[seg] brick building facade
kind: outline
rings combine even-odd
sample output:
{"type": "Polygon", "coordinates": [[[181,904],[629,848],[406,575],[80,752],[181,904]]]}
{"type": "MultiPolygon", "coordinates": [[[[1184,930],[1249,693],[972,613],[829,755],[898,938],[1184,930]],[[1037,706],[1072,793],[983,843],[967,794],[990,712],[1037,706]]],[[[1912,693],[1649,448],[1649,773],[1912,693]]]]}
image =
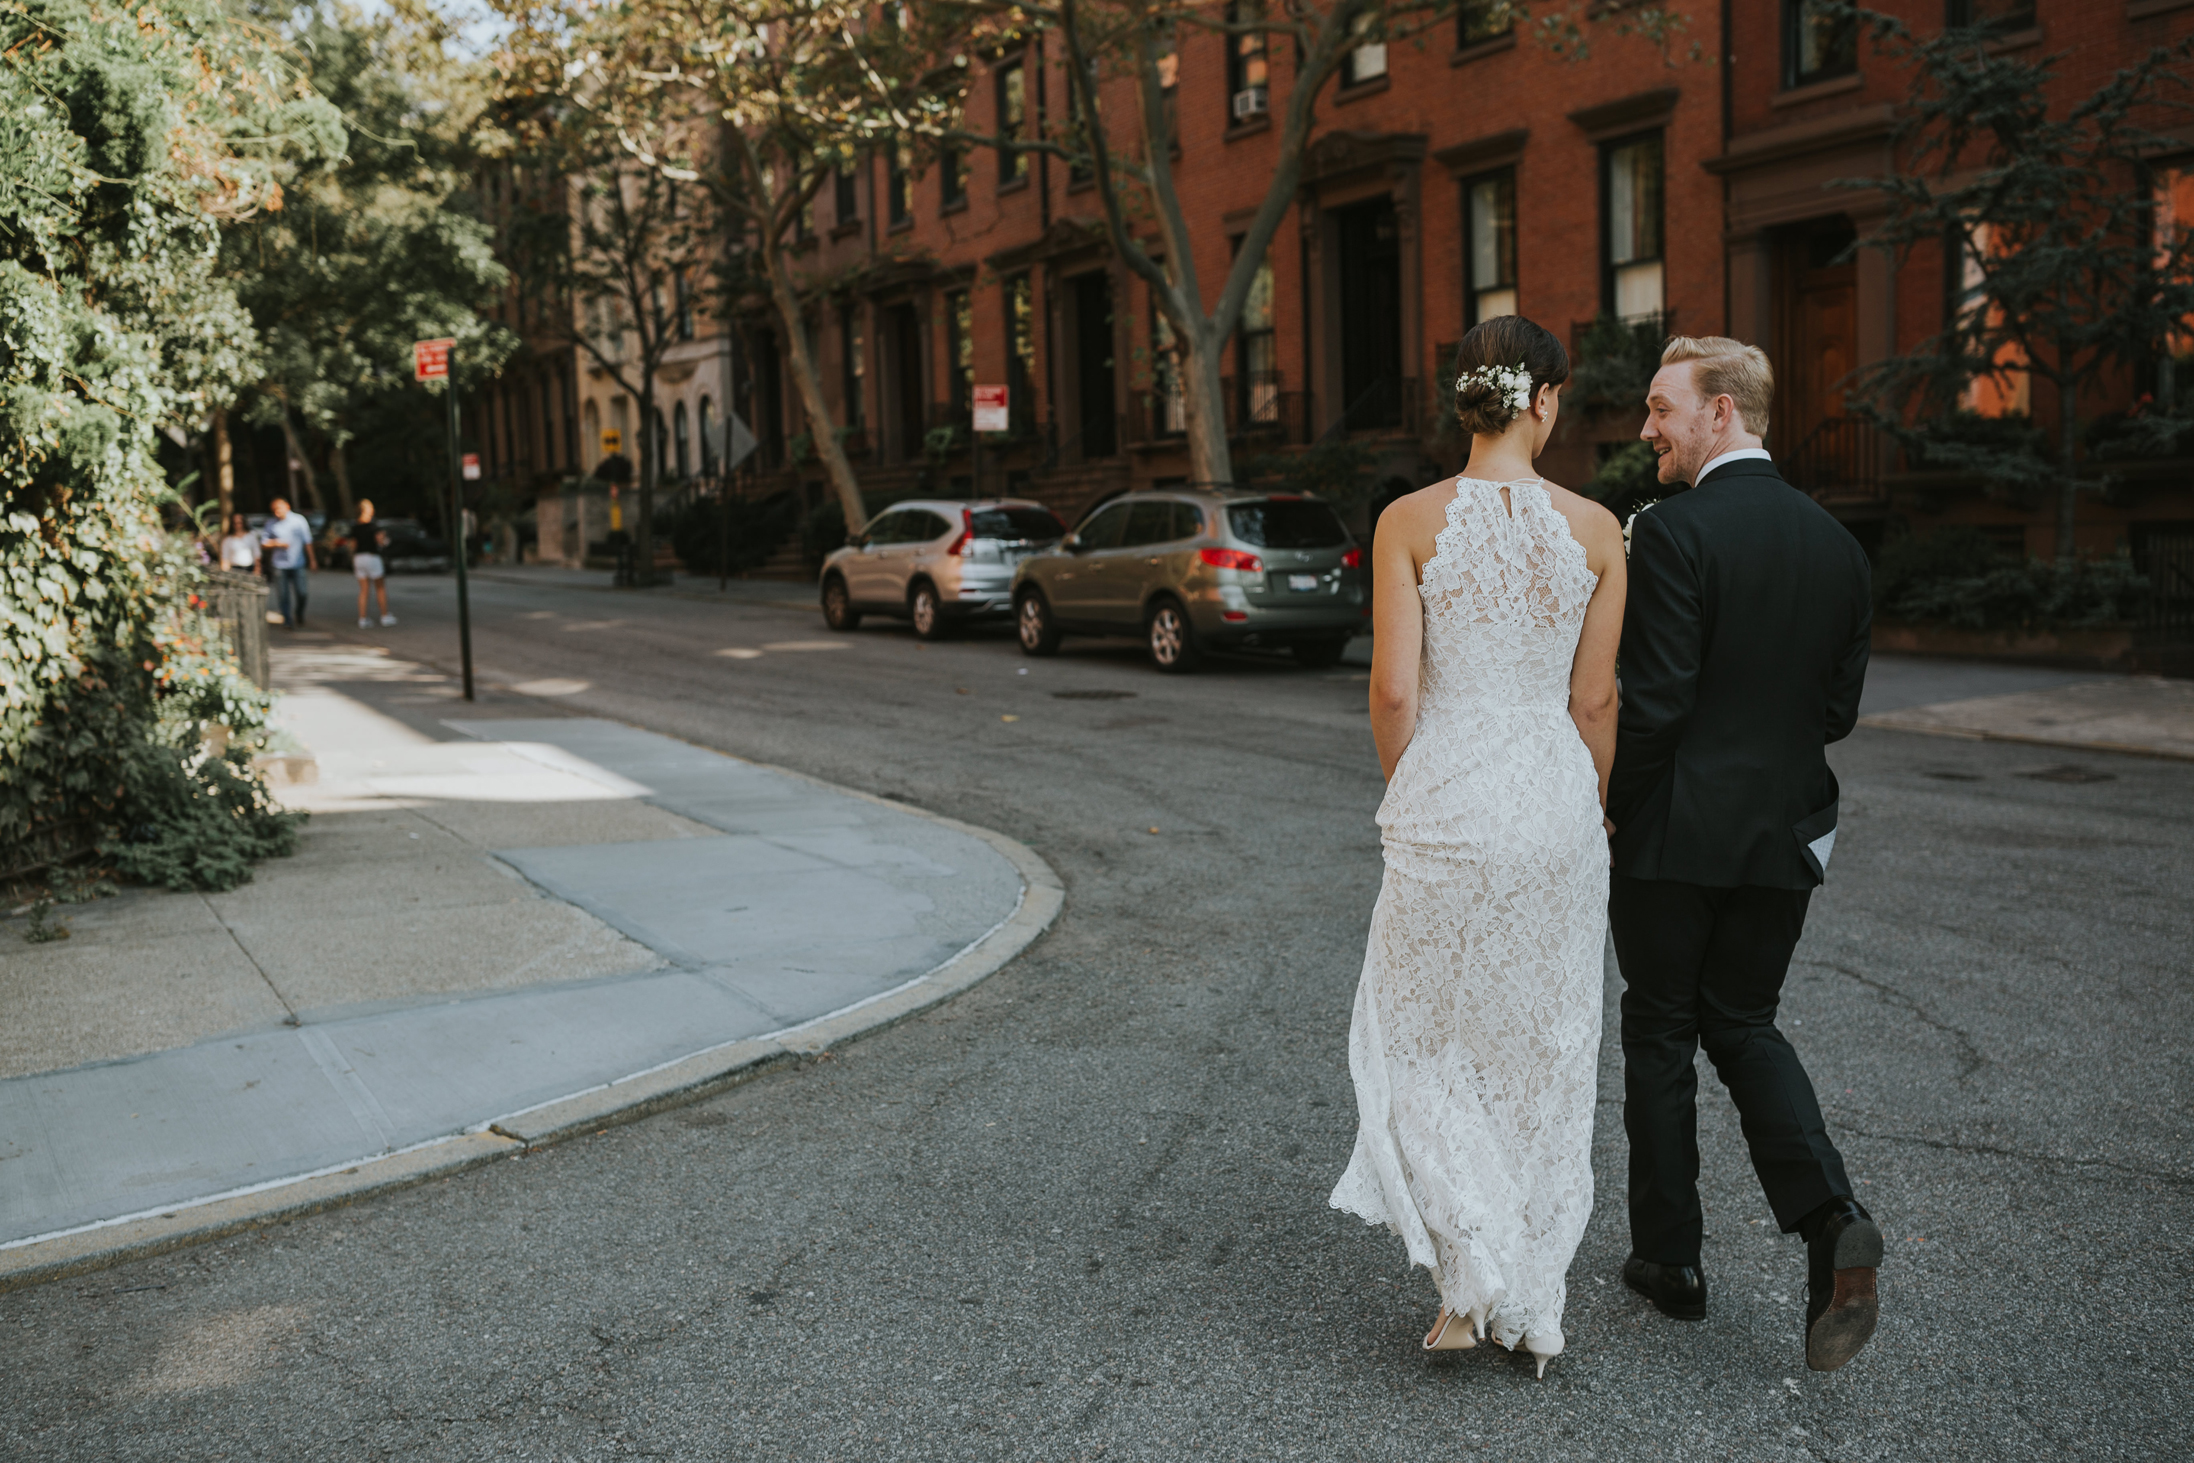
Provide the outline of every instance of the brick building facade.
{"type": "MultiPolygon", "coordinates": [[[[1770,443],[1795,476],[1872,543],[1888,523],[1974,522],[2034,556],[2054,551],[2048,510],[1991,499],[1978,485],[1901,473],[1895,451],[1847,417],[1839,384],[1850,369],[1910,347],[1938,327],[1950,302],[1941,258],[1838,257],[1883,205],[1833,181],[1887,170],[1894,109],[1910,78],[1865,43],[1823,44],[1802,0],[1707,9],[1692,31],[1706,58],[1687,60],[1600,27],[1585,60],[1564,59],[1517,31],[1488,35],[1477,5],[1422,36],[1360,51],[1325,91],[1298,195],[1274,243],[1227,368],[1235,462],[1339,433],[1374,447],[1385,484],[1415,486],[1457,469],[1467,449],[1444,410],[1442,379],[1455,341],[1482,314],[1521,312],[1574,342],[1597,313],[1660,318],[1677,333],[1728,333],[1762,344],[1776,360],[1780,395],[1770,443]]],[[[1185,480],[1187,468],[1150,292],[1110,256],[1093,190],[1058,158],[980,151],[909,177],[879,155],[822,190],[798,263],[814,301],[807,329],[858,475],[871,495],[1012,493],[1049,501],[1070,519],[1113,492],[1185,480]],[[977,382],[1010,387],[1014,431],[972,443],[969,394],[977,382]]],[[[1200,279],[1215,293],[1268,182],[1294,55],[1184,27],[1175,62],[1176,185],[1189,204],[1200,279]]],[[[771,318],[757,311],[731,337],[703,316],[664,376],[666,466],[705,472],[704,440],[731,400],[762,442],[745,490],[826,496],[771,318]]],[[[2194,28],[2194,0],[1905,0],[1884,5],[1923,31],[1966,3],[2002,17],[2002,46],[2057,52],[2064,97],[2086,94],[2111,69],[2194,28]]],[[[1037,36],[1021,49],[977,60],[969,127],[1056,126],[1068,100],[1056,39],[1037,36]]],[[[2160,464],[2142,481],[2080,506],[2080,548],[2108,552],[2194,528],[2187,464],[2160,464]]],[[[1580,485],[1639,425],[1633,413],[1571,411],[1541,464],[1553,480],[1580,485]]],[[[615,387],[569,359],[581,466],[590,468],[624,404],[615,387]]],[[[1107,116],[1133,115],[1129,85],[1116,81],[1107,116]]]]}

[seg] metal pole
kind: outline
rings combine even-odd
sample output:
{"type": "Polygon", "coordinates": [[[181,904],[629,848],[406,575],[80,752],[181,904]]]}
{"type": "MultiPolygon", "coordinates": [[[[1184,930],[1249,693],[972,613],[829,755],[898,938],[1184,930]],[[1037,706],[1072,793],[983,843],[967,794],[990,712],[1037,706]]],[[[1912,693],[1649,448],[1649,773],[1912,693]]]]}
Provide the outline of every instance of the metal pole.
{"type": "Polygon", "coordinates": [[[449,356],[448,375],[445,382],[450,469],[450,531],[453,538],[461,654],[463,699],[469,703],[475,700],[474,673],[469,618],[469,607],[463,510],[462,474],[457,393],[457,350],[453,344],[449,356]]]}

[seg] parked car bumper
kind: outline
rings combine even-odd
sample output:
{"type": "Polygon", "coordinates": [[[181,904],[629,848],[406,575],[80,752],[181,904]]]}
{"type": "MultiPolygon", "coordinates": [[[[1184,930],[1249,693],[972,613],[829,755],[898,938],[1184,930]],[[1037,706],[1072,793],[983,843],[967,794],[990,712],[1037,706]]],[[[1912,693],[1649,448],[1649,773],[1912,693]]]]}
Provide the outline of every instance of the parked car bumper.
{"type": "Polygon", "coordinates": [[[1190,617],[1200,639],[1212,645],[1288,645],[1299,641],[1352,636],[1370,627],[1370,606],[1359,590],[1348,590],[1316,604],[1279,606],[1255,604],[1241,593],[1222,588],[1197,597],[1190,607],[1190,617]]]}

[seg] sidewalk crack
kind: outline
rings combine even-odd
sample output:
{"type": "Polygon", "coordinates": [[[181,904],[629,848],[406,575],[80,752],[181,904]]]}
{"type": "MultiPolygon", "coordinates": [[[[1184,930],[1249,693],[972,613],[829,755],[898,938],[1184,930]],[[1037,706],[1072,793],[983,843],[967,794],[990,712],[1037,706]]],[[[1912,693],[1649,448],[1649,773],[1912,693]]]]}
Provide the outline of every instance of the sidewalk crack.
{"type": "Polygon", "coordinates": [[[297,1028],[301,1023],[295,1009],[276,985],[268,971],[259,962],[207,896],[201,892],[198,896],[209,912],[228,935],[239,952],[261,977],[274,997],[286,1013],[283,1025],[297,1028]]]}

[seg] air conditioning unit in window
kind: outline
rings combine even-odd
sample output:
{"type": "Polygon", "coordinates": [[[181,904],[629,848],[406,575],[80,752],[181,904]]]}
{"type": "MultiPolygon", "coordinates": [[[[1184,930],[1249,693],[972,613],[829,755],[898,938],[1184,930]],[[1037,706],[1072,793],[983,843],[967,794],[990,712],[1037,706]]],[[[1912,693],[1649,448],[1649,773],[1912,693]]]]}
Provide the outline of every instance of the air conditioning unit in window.
{"type": "Polygon", "coordinates": [[[1268,111],[1268,92],[1265,86],[1252,86],[1234,93],[1232,99],[1232,112],[1234,119],[1238,122],[1266,115],[1268,111]]]}

